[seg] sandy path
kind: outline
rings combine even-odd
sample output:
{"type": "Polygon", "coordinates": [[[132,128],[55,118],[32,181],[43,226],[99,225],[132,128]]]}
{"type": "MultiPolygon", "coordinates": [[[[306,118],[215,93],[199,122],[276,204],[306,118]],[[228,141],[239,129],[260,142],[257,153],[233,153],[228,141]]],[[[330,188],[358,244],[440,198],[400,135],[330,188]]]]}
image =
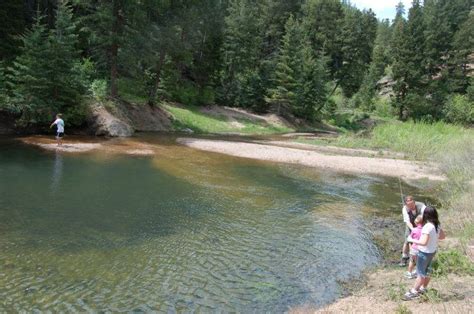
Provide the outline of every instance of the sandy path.
{"type": "Polygon", "coordinates": [[[176,140],[180,143],[196,149],[226,154],[234,156],[270,161],[299,164],[312,167],[317,167],[345,173],[367,173],[385,176],[398,177],[408,181],[421,179],[438,180],[443,180],[445,179],[433,165],[417,162],[403,160],[384,158],[374,158],[354,156],[332,155],[326,155],[315,151],[261,144],[215,140],[187,138],[179,138],[176,140]]]}

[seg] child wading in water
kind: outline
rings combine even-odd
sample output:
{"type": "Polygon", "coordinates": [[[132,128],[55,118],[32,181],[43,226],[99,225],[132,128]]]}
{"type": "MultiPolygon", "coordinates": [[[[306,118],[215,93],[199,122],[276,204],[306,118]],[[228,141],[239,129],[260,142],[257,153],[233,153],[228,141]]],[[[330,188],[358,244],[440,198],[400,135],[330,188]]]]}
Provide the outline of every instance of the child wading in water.
{"type": "Polygon", "coordinates": [[[62,114],[58,114],[56,115],[56,119],[50,126],[51,129],[55,124],[57,127],[57,135],[56,133],[57,146],[61,146],[62,144],[62,139],[64,135],[64,126],[65,124],[62,118],[62,114]]]}
{"type": "MultiPolygon", "coordinates": [[[[410,279],[416,278],[416,271],[414,271],[414,266],[415,268],[418,252],[418,248],[417,244],[413,243],[410,246],[410,259],[407,271],[405,275],[405,277],[409,278],[410,279]]],[[[418,215],[415,219],[414,223],[415,223],[416,227],[411,230],[410,236],[412,239],[419,240],[421,237],[423,225],[422,222],[422,215],[418,215]]]]}

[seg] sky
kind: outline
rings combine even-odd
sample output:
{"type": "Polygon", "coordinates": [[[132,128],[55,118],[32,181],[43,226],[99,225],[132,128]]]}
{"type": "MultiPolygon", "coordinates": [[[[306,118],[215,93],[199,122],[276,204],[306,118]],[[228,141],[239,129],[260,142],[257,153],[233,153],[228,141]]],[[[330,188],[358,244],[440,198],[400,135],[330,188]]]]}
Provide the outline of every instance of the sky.
{"type": "MultiPolygon", "coordinates": [[[[388,18],[390,21],[394,19],[395,15],[395,8],[397,4],[400,0],[351,0],[350,2],[358,8],[362,10],[363,9],[367,9],[371,8],[375,13],[377,18],[380,19],[388,18]]],[[[412,0],[401,0],[405,6],[406,13],[408,10],[411,5],[412,0]]]]}

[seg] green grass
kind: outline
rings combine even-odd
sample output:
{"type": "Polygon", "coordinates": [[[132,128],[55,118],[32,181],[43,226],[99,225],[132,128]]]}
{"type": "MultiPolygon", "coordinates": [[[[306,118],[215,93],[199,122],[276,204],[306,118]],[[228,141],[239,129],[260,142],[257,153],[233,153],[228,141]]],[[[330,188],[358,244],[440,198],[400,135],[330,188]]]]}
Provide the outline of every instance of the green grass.
{"type": "Polygon", "coordinates": [[[474,263],[472,263],[468,257],[457,250],[452,249],[445,251],[441,251],[437,256],[433,263],[433,274],[436,276],[443,276],[449,273],[455,273],[461,275],[467,275],[474,276],[474,263]]]}
{"type": "Polygon", "coordinates": [[[240,128],[232,125],[228,119],[224,116],[211,116],[201,112],[198,107],[189,106],[185,108],[181,108],[169,105],[164,105],[164,108],[172,114],[174,118],[174,125],[177,130],[190,129],[198,133],[229,133],[252,134],[272,134],[290,132],[295,131],[283,125],[275,125],[257,122],[245,119],[236,120],[245,127],[240,128]]]}
{"type": "Polygon", "coordinates": [[[395,309],[395,313],[398,314],[410,314],[412,313],[409,309],[405,304],[398,304],[397,308],[395,309]]]}
{"type": "MultiPolygon", "coordinates": [[[[470,143],[474,143],[474,131],[462,127],[441,122],[431,124],[425,123],[402,122],[393,121],[376,126],[373,130],[371,136],[362,137],[352,133],[343,134],[330,144],[343,147],[356,148],[384,149],[404,153],[410,159],[426,160],[442,151],[446,151],[470,143]]],[[[321,144],[321,141],[305,141],[308,143],[321,144]]]]}
{"type": "Polygon", "coordinates": [[[404,295],[408,288],[406,284],[400,281],[396,284],[392,283],[387,283],[389,284],[388,291],[388,298],[392,301],[393,301],[397,302],[402,300],[404,295]]]}

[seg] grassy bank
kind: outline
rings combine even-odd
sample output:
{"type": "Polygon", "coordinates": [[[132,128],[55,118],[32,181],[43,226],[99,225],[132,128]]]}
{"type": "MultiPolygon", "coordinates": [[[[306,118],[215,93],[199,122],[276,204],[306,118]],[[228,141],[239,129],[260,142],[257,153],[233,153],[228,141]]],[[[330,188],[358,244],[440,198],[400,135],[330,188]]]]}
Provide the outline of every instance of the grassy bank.
{"type": "Polygon", "coordinates": [[[463,312],[470,312],[470,288],[474,272],[473,258],[474,220],[473,206],[474,202],[474,130],[444,123],[421,123],[390,121],[374,128],[370,134],[359,135],[352,133],[346,133],[333,140],[307,140],[301,139],[297,141],[318,145],[331,145],[352,148],[364,148],[393,151],[401,153],[408,159],[435,162],[448,179],[440,185],[437,197],[441,204],[439,208],[441,222],[447,233],[447,238],[442,244],[433,265],[435,278],[431,290],[418,301],[405,303],[402,299],[404,293],[411,287],[412,283],[400,278],[401,270],[389,267],[377,271],[375,277],[370,279],[368,284],[358,296],[337,302],[329,309],[336,311],[354,310],[358,306],[366,312],[372,302],[367,301],[368,295],[383,303],[385,308],[392,306],[392,313],[407,313],[429,311],[463,312]],[[378,282],[384,282],[378,287],[378,282]]]}
{"type": "MultiPolygon", "coordinates": [[[[472,208],[474,201],[474,130],[440,122],[431,124],[421,123],[391,121],[375,127],[369,135],[358,135],[351,133],[344,134],[329,143],[332,145],[353,148],[365,148],[395,151],[403,154],[408,159],[436,162],[444,174],[448,177],[448,181],[442,184],[438,197],[442,205],[440,209],[441,220],[449,235],[459,240],[453,250],[446,254],[457,257],[459,252],[466,257],[469,253],[468,243],[474,239],[474,216],[472,208]]],[[[472,272],[472,263],[460,258],[445,259],[446,260],[454,260],[455,265],[447,265],[450,263],[438,263],[439,267],[462,269],[472,272]]],[[[318,145],[328,143],[318,140],[305,140],[301,139],[298,141],[318,145]]],[[[438,260],[443,261],[443,252],[441,252],[438,260]]],[[[444,269],[438,269],[439,274],[445,273],[444,269]]]]}
{"type": "Polygon", "coordinates": [[[197,133],[212,133],[223,134],[227,133],[250,134],[258,135],[293,132],[294,130],[282,124],[276,123],[270,123],[262,119],[262,120],[248,118],[244,116],[238,117],[233,117],[220,113],[214,114],[204,113],[201,108],[197,107],[187,106],[185,108],[168,105],[164,105],[164,108],[171,113],[174,119],[173,124],[176,130],[190,129],[197,133]]]}

